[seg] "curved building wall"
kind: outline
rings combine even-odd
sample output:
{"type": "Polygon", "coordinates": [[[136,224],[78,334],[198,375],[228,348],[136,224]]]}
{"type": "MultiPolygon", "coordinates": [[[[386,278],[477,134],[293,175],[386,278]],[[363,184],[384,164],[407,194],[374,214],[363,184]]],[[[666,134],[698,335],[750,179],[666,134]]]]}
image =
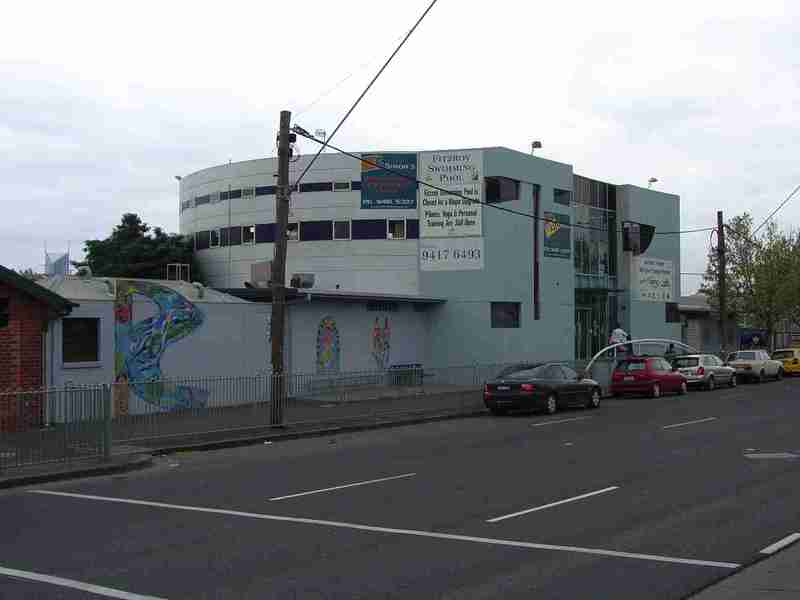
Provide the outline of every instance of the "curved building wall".
{"type": "MultiPolygon", "coordinates": [[[[296,273],[312,273],[316,276],[315,289],[343,290],[388,293],[418,294],[418,215],[416,209],[361,209],[360,178],[360,163],[351,157],[335,154],[322,154],[303,179],[300,190],[292,193],[289,222],[299,224],[298,241],[289,241],[287,256],[287,278],[296,273]],[[388,220],[403,220],[406,239],[389,239],[388,220]],[[340,236],[349,228],[350,239],[334,239],[334,222],[340,236]]],[[[251,264],[273,259],[274,250],[275,193],[277,158],[267,158],[216,166],[185,176],[180,183],[180,233],[196,236],[196,256],[211,287],[243,287],[245,281],[251,281],[251,264]],[[248,244],[246,238],[251,227],[254,240],[248,244]]],[[[295,180],[309,162],[311,156],[303,156],[291,165],[290,181],[295,180]]]]}

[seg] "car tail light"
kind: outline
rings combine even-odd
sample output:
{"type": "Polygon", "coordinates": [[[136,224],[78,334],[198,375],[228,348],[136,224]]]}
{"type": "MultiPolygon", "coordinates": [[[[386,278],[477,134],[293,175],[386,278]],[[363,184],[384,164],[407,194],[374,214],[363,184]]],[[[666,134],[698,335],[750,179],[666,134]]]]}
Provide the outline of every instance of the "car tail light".
{"type": "Polygon", "coordinates": [[[484,397],[489,397],[490,395],[489,386],[490,385],[486,384],[484,386],[484,397]]]}
{"type": "Polygon", "coordinates": [[[534,390],[534,385],[529,383],[522,383],[520,387],[521,391],[525,393],[532,393],[534,390]]]}
{"type": "Polygon", "coordinates": [[[703,376],[705,372],[703,366],[699,366],[696,371],[696,375],[701,376],[703,376]]]}

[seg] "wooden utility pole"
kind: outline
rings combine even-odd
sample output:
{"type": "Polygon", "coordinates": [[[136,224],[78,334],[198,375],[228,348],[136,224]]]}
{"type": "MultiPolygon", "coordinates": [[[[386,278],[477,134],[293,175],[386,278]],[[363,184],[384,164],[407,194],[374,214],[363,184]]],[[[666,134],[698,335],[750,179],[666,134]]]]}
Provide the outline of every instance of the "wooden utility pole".
{"type": "Polygon", "coordinates": [[[280,127],[278,137],[278,166],[275,215],[276,215],[275,247],[271,278],[272,304],[271,329],[272,398],[271,426],[283,426],[283,411],[287,385],[283,359],[284,347],[286,295],[285,281],[286,276],[287,232],[291,189],[289,181],[289,166],[291,155],[291,144],[294,134],[290,133],[291,111],[280,111],[280,127]]]}
{"type": "Polygon", "coordinates": [[[718,259],[718,282],[719,304],[719,322],[721,351],[725,352],[727,326],[726,261],[725,228],[723,216],[723,211],[718,211],[717,215],[718,229],[718,245],[717,249],[718,259]]]}

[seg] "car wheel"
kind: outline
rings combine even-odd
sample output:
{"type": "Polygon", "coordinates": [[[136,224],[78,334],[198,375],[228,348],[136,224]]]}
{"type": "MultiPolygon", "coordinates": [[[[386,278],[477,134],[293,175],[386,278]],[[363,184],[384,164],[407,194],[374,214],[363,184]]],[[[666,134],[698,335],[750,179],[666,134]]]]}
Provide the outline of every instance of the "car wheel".
{"type": "Polygon", "coordinates": [[[713,391],[715,388],[715,380],[713,376],[710,376],[707,382],[706,387],[707,391],[713,391]]]}
{"type": "Polygon", "coordinates": [[[738,376],[735,374],[733,374],[730,379],[729,385],[733,388],[737,387],[738,383],[738,376]]]}
{"type": "Polygon", "coordinates": [[[776,375],[776,380],[779,381],[783,379],[784,374],[783,369],[779,369],[776,375]]]}
{"type": "Polygon", "coordinates": [[[585,408],[590,409],[598,408],[600,404],[601,398],[600,390],[596,388],[592,390],[590,397],[585,406],[585,408]]]}
{"type": "Polygon", "coordinates": [[[678,393],[680,395],[684,395],[687,393],[688,389],[688,385],[686,381],[682,381],[678,393]]]}
{"type": "Polygon", "coordinates": [[[489,409],[491,414],[494,416],[503,416],[507,414],[507,413],[506,409],[504,409],[496,407],[490,407],[489,409]]]}
{"type": "Polygon", "coordinates": [[[557,412],[558,406],[556,397],[552,393],[547,397],[545,409],[548,414],[553,414],[557,412]]]}
{"type": "Polygon", "coordinates": [[[657,382],[656,384],[654,384],[651,390],[651,397],[654,398],[660,398],[661,394],[661,390],[660,386],[657,382]]]}

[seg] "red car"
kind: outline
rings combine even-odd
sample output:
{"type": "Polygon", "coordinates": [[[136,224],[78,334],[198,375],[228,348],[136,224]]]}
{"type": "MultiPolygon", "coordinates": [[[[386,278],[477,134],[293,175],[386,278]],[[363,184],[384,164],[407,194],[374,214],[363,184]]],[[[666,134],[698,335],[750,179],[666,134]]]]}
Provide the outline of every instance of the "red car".
{"type": "Polygon", "coordinates": [[[685,394],[687,390],[687,381],[686,377],[673,368],[671,364],[663,357],[642,356],[626,358],[616,366],[612,374],[611,389],[612,396],[619,396],[623,394],[645,394],[655,398],[670,392],[685,394]]]}

